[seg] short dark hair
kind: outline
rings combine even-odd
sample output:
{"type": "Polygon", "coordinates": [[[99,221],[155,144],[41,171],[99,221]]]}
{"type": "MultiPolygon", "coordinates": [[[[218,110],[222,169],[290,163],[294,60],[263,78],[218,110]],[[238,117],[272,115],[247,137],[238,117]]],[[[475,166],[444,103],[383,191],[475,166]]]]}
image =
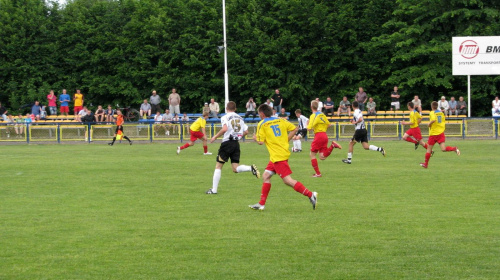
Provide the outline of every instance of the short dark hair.
{"type": "Polygon", "coordinates": [[[301,110],[300,109],[296,109],[295,112],[295,114],[301,114],[301,110]]]}
{"type": "Polygon", "coordinates": [[[228,110],[235,111],[236,109],[236,105],[234,101],[229,101],[226,107],[227,107],[228,110]]]}
{"type": "Polygon", "coordinates": [[[438,102],[437,101],[433,101],[431,104],[431,108],[434,110],[436,110],[438,107],[438,102]]]}
{"type": "Polygon", "coordinates": [[[358,101],[354,101],[352,104],[353,108],[359,108],[359,104],[358,101]]]}
{"type": "Polygon", "coordinates": [[[272,108],[266,104],[263,104],[259,106],[258,111],[258,112],[262,112],[266,117],[271,117],[273,113],[272,108]]]}
{"type": "Polygon", "coordinates": [[[411,108],[413,109],[415,107],[413,102],[408,102],[407,105],[411,108]]]}

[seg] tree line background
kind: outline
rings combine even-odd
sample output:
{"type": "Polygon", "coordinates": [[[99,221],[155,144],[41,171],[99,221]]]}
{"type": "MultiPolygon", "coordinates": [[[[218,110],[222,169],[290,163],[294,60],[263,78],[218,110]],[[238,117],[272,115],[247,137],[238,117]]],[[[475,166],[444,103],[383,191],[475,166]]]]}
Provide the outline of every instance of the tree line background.
{"type": "MultiPolygon", "coordinates": [[[[337,105],[345,94],[351,101],[360,86],[376,101],[380,110],[389,109],[391,88],[398,84],[402,97],[402,107],[416,95],[421,97],[425,109],[430,109],[430,102],[443,95],[467,98],[467,76],[452,76],[451,39],[455,36],[500,36],[500,1],[494,0],[253,0],[226,0],[228,60],[230,99],[236,101],[241,111],[249,97],[254,97],[259,104],[272,95],[274,88],[280,88],[288,111],[309,108],[309,101],[317,97],[324,101],[329,95],[337,105]]],[[[172,87],[177,88],[182,98],[181,111],[197,112],[209,98],[224,102],[223,55],[217,52],[217,46],[222,45],[222,0],[70,0],[66,5],[40,0],[0,0],[0,102],[13,111],[36,100],[44,100],[50,89],[54,89],[58,96],[65,87],[71,95],[78,87],[85,95],[86,103],[138,106],[155,89],[165,102],[172,87]]],[[[491,103],[500,86],[500,78],[496,76],[471,76],[473,116],[490,116],[491,103]]]]}

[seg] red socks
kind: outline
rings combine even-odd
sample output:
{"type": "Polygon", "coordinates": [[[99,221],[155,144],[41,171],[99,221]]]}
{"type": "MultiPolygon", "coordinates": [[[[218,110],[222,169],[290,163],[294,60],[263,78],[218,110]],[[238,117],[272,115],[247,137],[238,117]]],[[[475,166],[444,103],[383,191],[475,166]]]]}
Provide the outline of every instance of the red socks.
{"type": "Polygon", "coordinates": [[[304,195],[305,196],[310,197],[312,196],[312,192],[306,188],[303,184],[297,181],[297,183],[293,186],[294,190],[304,195]]]}
{"type": "Polygon", "coordinates": [[[204,152],[205,153],[207,153],[208,149],[208,147],[207,146],[203,146],[204,152]]]}
{"type": "Polygon", "coordinates": [[[317,159],[312,159],[311,162],[312,166],[316,173],[317,174],[321,174],[319,170],[317,159]]]}
{"type": "Polygon", "coordinates": [[[269,192],[271,188],[271,184],[269,183],[263,183],[262,188],[261,194],[261,198],[259,202],[260,205],[265,205],[269,192]]]}
{"type": "Polygon", "coordinates": [[[425,164],[428,165],[429,160],[431,156],[431,153],[426,152],[425,157],[425,164]]]}
{"type": "Polygon", "coordinates": [[[456,151],[456,147],[447,146],[446,149],[447,152],[454,151],[456,151]]]}
{"type": "Polygon", "coordinates": [[[183,147],[182,145],[180,149],[182,150],[189,147],[190,146],[189,143],[184,144],[183,147]]]}

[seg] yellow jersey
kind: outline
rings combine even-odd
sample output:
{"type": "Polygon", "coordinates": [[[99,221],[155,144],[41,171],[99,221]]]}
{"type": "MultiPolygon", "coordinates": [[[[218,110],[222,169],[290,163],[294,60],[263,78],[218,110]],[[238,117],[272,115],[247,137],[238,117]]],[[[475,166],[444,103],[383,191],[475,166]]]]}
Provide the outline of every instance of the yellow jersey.
{"type": "Polygon", "coordinates": [[[430,136],[437,135],[444,133],[445,129],[445,117],[444,113],[438,110],[434,111],[430,111],[430,122],[435,121],[431,126],[429,129],[429,134],[430,136]]]}
{"type": "Polygon", "coordinates": [[[411,125],[410,123],[410,128],[414,128],[419,127],[419,120],[422,118],[420,114],[417,110],[415,110],[410,113],[410,119],[411,125]]]}
{"type": "Polygon", "coordinates": [[[327,118],[324,114],[320,112],[316,112],[311,115],[310,118],[307,129],[313,129],[314,133],[322,132],[326,132],[330,124],[330,123],[327,118]]]}
{"type": "Polygon", "coordinates": [[[75,93],[74,98],[75,99],[74,102],[74,106],[82,106],[83,104],[83,94],[81,94],[75,93]]]}
{"type": "Polygon", "coordinates": [[[190,126],[190,130],[195,131],[201,131],[201,128],[205,128],[206,124],[206,119],[202,118],[204,117],[200,117],[190,126]]]}
{"type": "Polygon", "coordinates": [[[288,132],[295,130],[295,125],[284,119],[269,117],[271,118],[266,118],[260,121],[257,127],[256,137],[258,142],[264,142],[267,148],[270,155],[270,161],[274,163],[276,162],[288,160],[290,155],[289,147],[288,132]]]}

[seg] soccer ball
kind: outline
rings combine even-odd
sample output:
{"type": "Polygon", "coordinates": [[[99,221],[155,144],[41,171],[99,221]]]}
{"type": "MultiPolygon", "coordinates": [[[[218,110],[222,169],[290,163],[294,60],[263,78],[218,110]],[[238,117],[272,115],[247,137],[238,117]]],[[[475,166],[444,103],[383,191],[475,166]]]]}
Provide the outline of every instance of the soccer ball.
{"type": "Polygon", "coordinates": [[[294,148],[292,148],[292,152],[296,152],[296,149],[294,148]]]}

